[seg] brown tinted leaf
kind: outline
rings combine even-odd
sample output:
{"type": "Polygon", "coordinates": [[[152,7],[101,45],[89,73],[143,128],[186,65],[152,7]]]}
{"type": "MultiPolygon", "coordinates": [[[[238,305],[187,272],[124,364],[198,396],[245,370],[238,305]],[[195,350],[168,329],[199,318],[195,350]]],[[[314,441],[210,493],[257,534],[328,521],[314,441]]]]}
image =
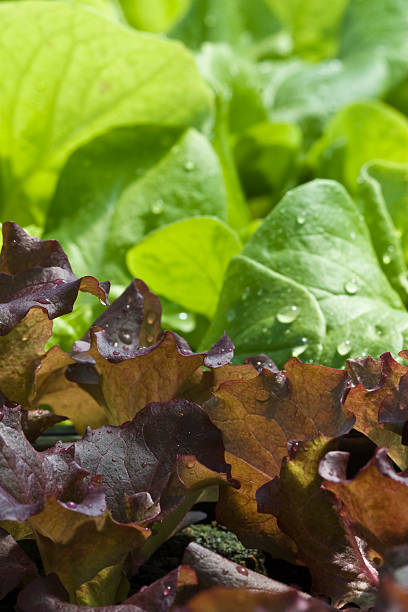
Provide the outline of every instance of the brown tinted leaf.
{"type": "Polygon", "coordinates": [[[402,612],[408,609],[408,582],[407,578],[408,570],[408,545],[391,548],[388,552],[384,564],[381,568],[380,573],[380,590],[376,604],[373,609],[373,612],[402,612]]]}
{"type": "Polygon", "coordinates": [[[78,505],[74,504],[75,508],[70,508],[70,503],[66,504],[59,503],[54,497],[49,496],[42,511],[31,518],[30,522],[36,533],[36,537],[46,573],[56,572],[67,591],[72,594],[83,583],[91,579],[102,569],[108,566],[123,562],[125,557],[132,549],[142,547],[145,541],[150,534],[149,530],[133,523],[125,524],[118,523],[112,519],[110,512],[100,506],[101,513],[96,516],[86,515],[78,505]]]}
{"type": "Polygon", "coordinates": [[[320,464],[319,472],[323,479],[324,488],[333,492],[339,501],[341,516],[350,523],[359,535],[363,537],[374,550],[381,554],[385,554],[387,548],[405,543],[408,535],[408,516],[406,509],[408,502],[408,475],[396,472],[387,457],[387,448],[379,448],[374,456],[366,466],[361,469],[353,479],[349,480],[346,477],[348,454],[338,451],[328,452],[320,464]]]}
{"type": "Polygon", "coordinates": [[[63,414],[73,422],[78,432],[82,435],[88,426],[95,429],[107,423],[107,417],[101,404],[79,385],[69,380],[66,376],[67,367],[76,363],[63,351],[58,346],[54,346],[47,353],[36,373],[35,383],[36,393],[34,405],[49,405],[56,414],[63,414]]]}
{"type": "Polygon", "coordinates": [[[66,417],[55,414],[47,410],[31,410],[22,412],[22,427],[25,435],[30,442],[34,442],[40,434],[57,423],[66,420],[66,417]]]}
{"type": "Polygon", "coordinates": [[[151,402],[168,401],[178,396],[178,391],[189,377],[204,361],[204,354],[193,354],[183,355],[178,348],[175,336],[170,332],[165,332],[160,342],[153,347],[142,350],[137,356],[116,363],[101,356],[99,349],[102,331],[92,332],[92,344],[89,353],[95,361],[95,366],[101,377],[101,388],[107,407],[109,423],[118,425],[133,418],[145,405],[151,402]]]}
{"type": "Polygon", "coordinates": [[[6,335],[22,320],[32,307],[41,307],[50,319],[71,312],[79,290],[92,293],[106,304],[110,284],[106,282],[100,284],[95,278],[88,276],[78,279],[73,273],[67,258],[59,243],[54,240],[43,241],[38,238],[31,237],[15,223],[5,222],[2,227],[3,233],[3,245],[0,257],[0,335],[6,335]]]}
{"type": "Polygon", "coordinates": [[[45,311],[40,308],[32,308],[20,322],[6,336],[0,336],[0,389],[10,400],[15,401],[24,406],[29,406],[33,398],[35,373],[44,355],[44,347],[52,333],[52,324],[45,311]]]}
{"type": "Polygon", "coordinates": [[[375,444],[387,447],[390,457],[403,469],[408,466],[408,447],[401,445],[401,434],[403,425],[408,419],[408,401],[407,397],[408,367],[400,365],[388,352],[380,357],[381,375],[378,385],[372,388],[371,386],[378,378],[378,366],[369,362],[360,376],[358,385],[349,390],[345,403],[345,407],[356,416],[355,428],[371,439],[375,444]],[[369,372],[374,372],[374,381],[369,372]]]}
{"type": "Polygon", "coordinates": [[[15,541],[7,532],[0,528],[0,599],[4,598],[6,594],[18,586],[24,580],[34,579],[38,574],[36,566],[15,541]]]}
{"type": "Polygon", "coordinates": [[[292,440],[311,439],[322,433],[328,436],[337,436],[347,431],[353,426],[354,419],[342,409],[340,400],[348,377],[344,371],[302,363],[294,358],[288,361],[284,372],[275,373],[265,369],[257,376],[248,380],[223,382],[215,392],[215,398],[206,403],[206,409],[212,421],[222,431],[227,460],[231,465],[233,477],[240,481],[241,487],[239,491],[230,490],[222,491],[217,511],[219,519],[238,535],[247,546],[259,546],[275,554],[291,559],[294,547],[289,538],[285,538],[276,525],[274,517],[258,514],[255,493],[258,488],[279,474],[282,458],[287,455],[287,443],[292,440]]]}
{"type": "Polygon", "coordinates": [[[376,569],[367,557],[361,542],[343,523],[333,505],[332,495],[321,488],[321,478],[318,473],[319,462],[333,444],[324,436],[307,443],[299,444],[292,459],[285,458],[282,465],[279,483],[273,482],[274,486],[267,485],[257,494],[263,511],[267,511],[268,502],[272,506],[271,511],[277,516],[279,527],[296,542],[300,557],[311,572],[313,592],[330,597],[333,604],[337,606],[351,601],[360,605],[372,605],[379,578],[376,569]]]}

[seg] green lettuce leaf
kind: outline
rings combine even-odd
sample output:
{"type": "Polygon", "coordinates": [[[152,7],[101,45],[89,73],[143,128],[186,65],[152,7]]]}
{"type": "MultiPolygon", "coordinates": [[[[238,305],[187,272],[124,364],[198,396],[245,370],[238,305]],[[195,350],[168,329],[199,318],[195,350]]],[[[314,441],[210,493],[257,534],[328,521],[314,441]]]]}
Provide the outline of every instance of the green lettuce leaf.
{"type": "Polygon", "coordinates": [[[48,215],[45,233],[61,242],[75,270],[98,270],[109,276],[114,285],[126,285],[132,280],[125,263],[126,252],[148,234],[164,225],[192,216],[213,215],[225,220],[227,215],[227,203],[219,161],[207,139],[197,131],[155,126],[141,126],[136,128],[122,128],[111,131],[74,152],[63,170],[48,215]]]}
{"type": "Polygon", "coordinates": [[[329,122],[321,139],[316,142],[310,153],[310,158],[318,176],[336,179],[344,184],[351,192],[355,192],[358,177],[361,167],[367,162],[374,159],[378,159],[402,163],[408,163],[408,120],[403,115],[379,101],[356,102],[344,108],[329,122]]]}
{"type": "Polygon", "coordinates": [[[214,315],[222,285],[225,271],[231,258],[241,251],[242,245],[236,233],[216,218],[204,217],[197,217],[180,221],[163,227],[147,236],[144,240],[129,251],[127,257],[128,266],[133,276],[144,278],[154,292],[158,293],[188,309],[202,314],[210,318],[214,315]]]}
{"type": "Polygon", "coordinates": [[[317,180],[290,191],[268,216],[243,249],[241,256],[233,258],[227,272],[216,315],[203,343],[207,345],[225,329],[236,346],[236,355],[239,359],[261,352],[267,353],[279,364],[292,355],[335,367],[343,365],[345,356],[371,354],[376,357],[387,349],[397,353],[405,344],[408,331],[408,315],[398,295],[392,288],[381,268],[372,245],[369,232],[361,214],[342,186],[332,181],[317,180]]]}
{"type": "Polygon", "coordinates": [[[0,188],[1,214],[3,218],[12,216],[22,223],[43,223],[47,202],[52,194],[58,172],[70,153],[99,134],[117,126],[154,124],[165,126],[202,125],[211,110],[212,95],[199,75],[192,56],[179,44],[123,27],[79,6],[61,2],[3,2],[0,6],[0,16],[6,35],[0,45],[0,78],[4,85],[0,98],[1,120],[0,139],[1,169],[0,188]]]}

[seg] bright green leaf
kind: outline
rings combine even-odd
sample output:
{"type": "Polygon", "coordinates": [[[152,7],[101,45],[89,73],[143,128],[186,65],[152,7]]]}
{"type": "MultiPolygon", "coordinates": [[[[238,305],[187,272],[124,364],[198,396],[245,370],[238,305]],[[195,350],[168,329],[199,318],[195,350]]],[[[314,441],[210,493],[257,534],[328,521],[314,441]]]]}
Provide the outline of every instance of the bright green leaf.
{"type": "Polygon", "coordinates": [[[379,101],[368,101],[351,104],[339,112],[329,123],[322,137],[314,146],[311,152],[311,160],[316,167],[318,175],[339,180],[345,184],[350,191],[355,191],[358,174],[363,164],[374,159],[379,159],[403,163],[408,163],[408,121],[403,115],[379,101]]]}
{"type": "Polygon", "coordinates": [[[160,32],[166,30],[181,16],[188,6],[189,0],[118,0],[127,19],[130,24],[137,29],[152,32],[160,32]]]}
{"type": "Polygon", "coordinates": [[[152,35],[143,34],[109,21],[95,13],[79,6],[61,2],[3,2],[0,7],[3,34],[0,46],[0,79],[3,85],[0,97],[0,156],[1,160],[0,197],[3,218],[12,217],[21,224],[33,223],[42,224],[47,201],[52,192],[58,172],[70,153],[80,145],[114,126],[152,124],[167,126],[201,125],[211,110],[212,95],[199,75],[192,56],[180,45],[152,35]]]}
{"type": "Polygon", "coordinates": [[[281,364],[291,355],[333,366],[342,366],[346,357],[368,353],[375,357],[389,349],[395,353],[403,348],[408,332],[408,316],[398,295],[391,287],[378,262],[367,227],[357,207],[340,185],[332,181],[317,180],[290,191],[268,216],[243,249],[242,258],[233,259],[228,270],[215,319],[205,339],[206,345],[218,335],[220,326],[225,326],[227,333],[236,345],[238,356],[264,351],[281,364]],[[283,286],[295,283],[298,294],[285,295],[283,286]],[[271,295],[278,275],[282,290],[271,295]],[[243,273],[244,267],[252,267],[252,273],[243,273]],[[274,280],[267,280],[271,272],[274,280]]]}
{"type": "Polygon", "coordinates": [[[227,205],[221,170],[217,157],[205,137],[196,131],[148,126],[116,129],[84,146],[71,157],[63,171],[47,219],[46,236],[60,241],[67,252],[74,270],[80,274],[94,274],[98,277],[109,278],[113,284],[125,285],[131,280],[126,267],[125,258],[127,250],[142,240],[146,234],[164,225],[190,216],[211,215],[226,219],[227,205]]]}
{"type": "Polygon", "coordinates": [[[231,258],[241,251],[242,246],[238,237],[230,228],[216,218],[199,217],[183,220],[161,228],[147,236],[144,240],[129,251],[127,261],[131,273],[136,277],[140,277],[149,285],[150,289],[190,310],[212,317],[215,311],[225,272],[231,258]]]}

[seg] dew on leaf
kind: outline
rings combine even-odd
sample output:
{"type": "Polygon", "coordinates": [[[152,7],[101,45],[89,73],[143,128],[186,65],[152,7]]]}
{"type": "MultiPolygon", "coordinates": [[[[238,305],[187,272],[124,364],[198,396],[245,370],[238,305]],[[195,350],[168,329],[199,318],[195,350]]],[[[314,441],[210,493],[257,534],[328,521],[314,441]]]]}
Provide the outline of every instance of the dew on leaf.
{"type": "Polygon", "coordinates": [[[160,214],[162,211],[164,207],[164,203],[162,199],[158,199],[155,203],[152,204],[151,209],[153,214],[160,214]]]}
{"type": "Polygon", "coordinates": [[[350,340],[346,340],[342,342],[340,342],[337,346],[337,351],[340,356],[344,356],[350,353],[352,348],[350,340]]]}
{"type": "Polygon", "coordinates": [[[234,309],[233,308],[229,308],[226,313],[226,318],[228,322],[232,322],[236,317],[236,313],[234,309]]]}
{"type": "Polygon", "coordinates": [[[184,169],[187,171],[191,171],[195,168],[195,164],[190,160],[189,160],[184,163],[184,169]]]}
{"type": "Polygon", "coordinates": [[[178,313],[178,318],[181,320],[186,320],[188,318],[188,314],[185,312],[182,312],[178,313]]]}
{"type": "Polygon", "coordinates": [[[301,225],[303,225],[305,222],[306,218],[303,214],[299,214],[297,217],[297,223],[301,225]]]}
{"type": "Polygon", "coordinates": [[[128,345],[132,343],[132,337],[130,333],[126,330],[121,330],[119,333],[119,337],[120,339],[123,343],[128,345]]]}
{"type": "Polygon", "coordinates": [[[358,290],[358,285],[355,279],[352,279],[345,282],[344,288],[347,294],[352,295],[356,294],[358,290]]]}
{"type": "Polygon", "coordinates": [[[156,317],[155,317],[154,313],[149,313],[146,318],[146,322],[150,325],[152,325],[155,321],[156,317]]]}
{"type": "Polygon", "coordinates": [[[294,357],[298,357],[303,353],[304,353],[307,348],[307,345],[303,344],[295,347],[292,350],[292,356],[294,357]]]}
{"type": "Polygon", "coordinates": [[[293,322],[299,315],[299,311],[297,307],[298,306],[292,305],[291,306],[287,306],[282,309],[277,315],[277,319],[280,323],[287,324],[293,322]]]}
{"type": "Polygon", "coordinates": [[[242,296],[241,296],[244,301],[247,299],[250,293],[250,289],[247,285],[243,291],[242,296]]]}

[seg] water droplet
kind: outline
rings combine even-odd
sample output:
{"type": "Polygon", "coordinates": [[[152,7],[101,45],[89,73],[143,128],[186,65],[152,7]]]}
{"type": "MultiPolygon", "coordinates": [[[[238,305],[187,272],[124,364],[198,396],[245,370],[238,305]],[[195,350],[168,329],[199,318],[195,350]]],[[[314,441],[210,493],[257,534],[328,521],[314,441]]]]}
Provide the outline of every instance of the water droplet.
{"type": "Polygon", "coordinates": [[[356,236],[355,232],[351,231],[353,232],[350,232],[350,239],[353,240],[357,237],[356,236]]]}
{"type": "Polygon", "coordinates": [[[188,318],[188,314],[184,312],[180,312],[178,315],[178,318],[181,320],[186,320],[188,318]]]}
{"type": "Polygon", "coordinates": [[[382,336],[384,332],[383,328],[379,325],[376,325],[375,328],[375,333],[380,336],[382,336]]]}
{"type": "Polygon", "coordinates": [[[116,340],[113,344],[113,347],[116,347],[114,348],[118,347],[118,343],[116,340]]]}
{"type": "Polygon", "coordinates": [[[129,311],[131,306],[129,305],[131,304],[126,304],[123,309],[125,311],[129,311]]]}
{"type": "Polygon", "coordinates": [[[11,245],[14,246],[18,243],[17,242],[14,238],[11,242],[11,245]]]}
{"type": "Polygon", "coordinates": [[[345,340],[337,345],[337,351],[340,356],[344,356],[350,353],[352,348],[350,340],[345,340]]]}
{"type": "Polygon", "coordinates": [[[24,336],[21,338],[22,342],[26,342],[28,339],[28,337],[24,336]]]}
{"type": "Polygon", "coordinates": [[[158,199],[155,203],[152,204],[151,209],[153,214],[159,214],[163,211],[164,205],[164,203],[162,199],[158,199]]]}
{"type": "Polygon", "coordinates": [[[261,288],[257,290],[256,294],[257,296],[261,296],[263,293],[263,289],[261,288]]]}
{"type": "Polygon", "coordinates": [[[352,295],[357,293],[358,289],[358,285],[356,280],[354,279],[352,279],[348,281],[347,280],[344,286],[346,293],[352,295]]]}
{"type": "Polygon", "coordinates": [[[189,160],[184,163],[184,169],[187,171],[191,171],[195,168],[195,164],[191,161],[189,160]]]}
{"type": "Polygon", "coordinates": [[[153,313],[149,313],[146,318],[146,322],[150,325],[152,325],[155,321],[156,318],[154,314],[153,313]]]}
{"type": "Polygon", "coordinates": [[[66,506],[69,508],[74,509],[78,506],[77,505],[76,503],[72,501],[68,501],[67,503],[66,501],[66,506]]]}
{"type": "MultiPolygon", "coordinates": [[[[269,400],[270,398],[270,394],[267,390],[263,389],[256,391],[255,396],[256,400],[263,402],[269,400]]],[[[261,362],[258,362],[258,365],[261,365],[261,362]]]]}
{"type": "Polygon", "coordinates": [[[50,304],[52,302],[47,298],[43,297],[39,297],[34,300],[37,302],[46,305],[46,304],[50,304]]]}
{"type": "Polygon", "coordinates": [[[240,565],[237,565],[236,568],[235,568],[238,573],[245,576],[248,576],[248,572],[247,568],[244,567],[240,565]]]}
{"type": "Polygon", "coordinates": [[[119,333],[119,337],[120,339],[123,343],[128,345],[132,343],[132,337],[130,333],[126,330],[121,330],[119,333]]]}
{"type": "Polygon", "coordinates": [[[250,293],[250,288],[248,287],[246,287],[243,292],[241,297],[243,298],[241,299],[245,301],[248,297],[250,293]]]}
{"type": "Polygon", "coordinates": [[[301,225],[305,223],[306,218],[303,214],[299,214],[297,217],[297,223],[301,225]]]}
{"type": "Polygon", "coordinates": [[[236,313],[234,309],[233,308],[229,308],[226,313],[226,318],[228,322],[232,322],[236,317],[236,313]]]}
{"type": "Polygon", "coordinates": [[[142,468],[145,468],[147,465],[146,461],[145,463],[144,461],[141,465],[142,468]]]}
{"type": "Polygon", "coordinates": [[[391,257],[388,253],[386,253],[382,256],[382,260],[385,265],[391,264],[390,263],[392,258],[391,257]]]}
{"type": "Polygon", "coordinates": [[[59,285],[66,284],[67,281],[63,279],[59,278],[57,279],[56,279],[52,282],[56,285],[59,285]]]}
{"type": "Polygon", "coordinates": [[[120,355],[120,352],[116,350],[114,350],[113,353],[113,355],[120,355]]]}
{"type": "Polygon", "coordinates": [[[172,589],[172,587],[170,586],[166,586],[163,591],[163,595],[166,596],[167,596],[171,593],[172,589]]]}
{"type": "Polygon", "coordinates": [[[298,357],[307,349],[307,345],[302,344],[304,345],[297,346],[292,349],[292,356],[294,357],[298,357]]]}
{"type": "Polygon", "coordinates": [[[112,462],[116,462],[116,459],[114,458],[111,459],[112,462]]]}
{"type": "Polygon", "coordinates": [[[306,344],[308,339],[306,337],[302,337],[301,340],[302,343],[305,344],[306,344]]]}
{"type": "Polygon", "coordinates": [[[361,357],[367,357],[368,353],[365,351],[364,350],[361,354],[361,357]]]}
{"type": "Polygon", "coordinates": [[[285,307],[277,314],[277,320],[281,323],[287,324],[292,322],[298,317],[299,313],[297,306],[293,305],[285,307]]]}

